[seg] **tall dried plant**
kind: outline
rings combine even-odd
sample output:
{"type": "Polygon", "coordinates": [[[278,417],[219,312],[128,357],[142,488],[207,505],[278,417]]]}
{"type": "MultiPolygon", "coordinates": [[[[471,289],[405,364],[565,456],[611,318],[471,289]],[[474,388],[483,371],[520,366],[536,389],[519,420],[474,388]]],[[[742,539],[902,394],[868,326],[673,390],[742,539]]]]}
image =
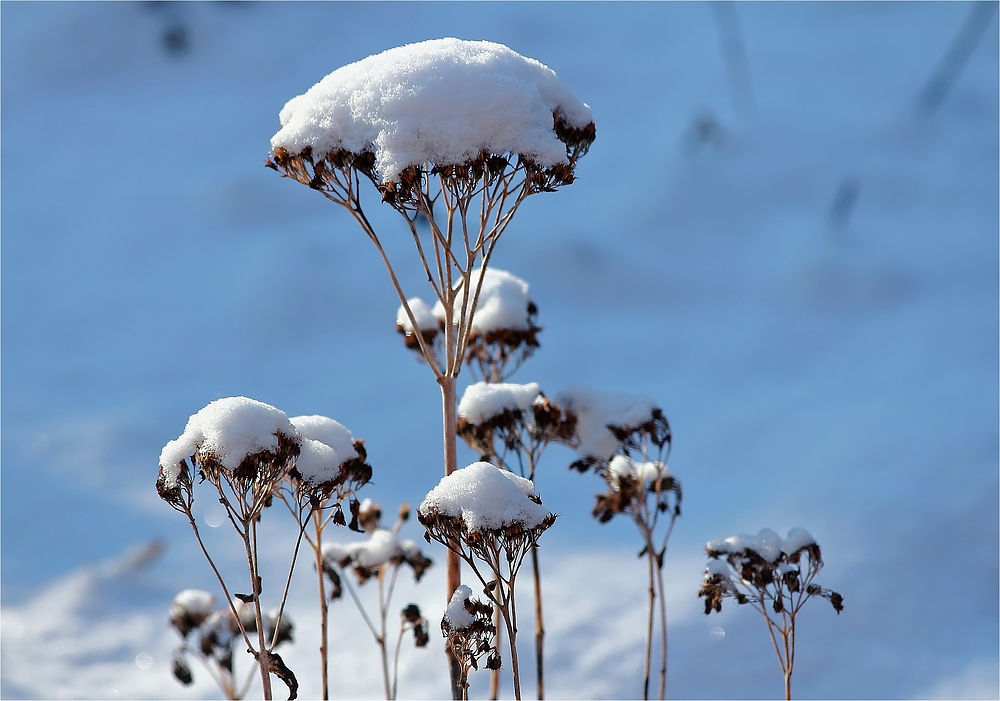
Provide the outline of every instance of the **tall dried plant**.
{"type": "MultiPolygon", "coordinates": [[[[513,471],[515,463],[520,475],[534,483],[536,469],[547,446],[554,441],[573,446],[576,423],[576,416],[562,410],[540,393],[528,411],[509,409],[478,423],[460,415],[458,422],[458,432],[471,448],[480,454],[482,460],[513,471]]],[[[530,550],[534,586],[536,682],[538,699],[544,699],[544,643],[545,635],[541,578],[537,543],[532,543],[530,550]]],[[[495,680],[499,671],[495,671],[490,697],[497,698],[498,685],[495,680]]],[[[489,368],[498,368],[494,363],[489,368]]],[[[494,376],[503,374],[498,371],[494,376]]]]}
{"type": "Polygon", "coordinates": [[[378,645],[380,653],[384,691],[388,700],[397,698],[399,656],[403,635],[412,630],[416,647],[425,647],[429,640],[426,621],[415,604],[410,604],[402,610],[400,630],[396,642],[391,675],[389,661],[388,616],[399,570],[404,563],[412,569],[414,578],[418,582],[433,563],[410,541],[398,542],[395,537],[401,527],[409,518],[410,508],[405,503],[400,507],[393,527],[388,531],[380,528],[381,507],[367,499],[362,505],[352,506],[352,525],[369,534],[372,543],[382,552],[376,558],[364,550],[365,543],[354,543],[354,547],[328,542],[324,548],[321,573],[331,582],[329,602],[339,599],[345,587],[378,645]],[[378,598],[378,611],[375,621],[366,609],[349,577],[345,576],[345,569],[351,569],[359,587],[373,580],[377,582],[378,598]]]}
{"type": "Polygon", "coordinates": [[[668,421],[660,408],[652,409],[649,419],[641,423],[625,426],[607,425],[618,443],[616,454],[608,460],[586,457],[573,462],[569,468],[583,472],[592,469],[605,479],[607,491],[597,495],[593,515],[601,523],[607,523],[620,514],[633,520],[643,540],[643,547],[639,554],[646,556],[648,564],[648,597],[643,689],[643,698],[648,700],[652,669],[652,643],[654,635],[654,609],[659,613],[660,651],[658,698],[665,699],[667,674],[667,622],[663,567],[668,542],[679,514],[682,495],[680,483],[670,474],[667,464],[672,444],[672,434],[668,421]]]}
{"type": "MultiPolygon", "coordinates": [[[[458,163],[428,162],[408,164],[396,177],[386,178],[376,168],[375,143],[353,151],[342,147],[320,153],[307,146],[296,154],[281,146],[272,149],[266,166],[315,190],[348,211],[377,249],[412,329],[420,328],[392,264],[362,205],[362,180],[370,181],[384,202],[399,213],[412,237],[419,264],[444,312],[440,354],[420,334],[413,339],[441,389],[445,476],[457,469],[456,442],[456,383],[473,337],[472,322],[483,278],[474,279],[475,268],[487,269],[496,244],[522,202],[530,195],[555,190],[574,181],[576,161],[586,153],[596,134],[593,122],[582,128],[574,127],[557,109],[552,115],[552,128],[557,139],[565,145],[566,162],[545,166],[529,153],[481,151],[458,163]],[[417,222],[426,220],[430,230],[430,245],[421,238],[417,222]]],[[[449,553],[447,565],[447,599],[460,584],[460,561],[454,553],[449,553]]],[[[458,696],[458,664],[452,660],[453,695],[458,696]]]]}
{"type": "Polygon", "coordinates": [[[791,680],[794,666],[797,618],[803,606],[810,598],[817,597],[828,600],[838,614],[843,610],[843,597],[838,593],[820,586],[813,581],[824,565],[819,545],[803,529],[793,529],[784,541],[772,531],[764,529],[753,542],[747,537],[737,536],[709,543],[706,550],[710,560],[706,570],[704,583],[698,596],[705,599],[705,613],[721,612],[723,599],[732,598],[739,605],[749,605],[763,616],[783,675],[785,700],[791,699],[791,680]]]}

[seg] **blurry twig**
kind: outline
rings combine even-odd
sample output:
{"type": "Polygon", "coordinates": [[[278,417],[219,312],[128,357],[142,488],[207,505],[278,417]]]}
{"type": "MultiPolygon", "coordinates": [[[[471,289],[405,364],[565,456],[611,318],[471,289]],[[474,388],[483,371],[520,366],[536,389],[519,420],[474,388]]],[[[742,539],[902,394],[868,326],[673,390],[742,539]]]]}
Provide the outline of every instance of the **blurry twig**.
{"type": "Polygon", "coordinates": [[[722,52],[726,66],[735,112],[744,119],[755,112],[755,104],[753,88],[747,55],[741,27],[734,3],[717,1],[710,3],[719,28],[722,52]]]}
{"type": "Polygon", "coordinates": [[[996,7],[996,2],[977,2],[953,41],[947,52],[921,91],[916,100],[915,110],[919,115],[926,116],[932,115],[941,104],[984,34],[993,17],[996,7]]]}

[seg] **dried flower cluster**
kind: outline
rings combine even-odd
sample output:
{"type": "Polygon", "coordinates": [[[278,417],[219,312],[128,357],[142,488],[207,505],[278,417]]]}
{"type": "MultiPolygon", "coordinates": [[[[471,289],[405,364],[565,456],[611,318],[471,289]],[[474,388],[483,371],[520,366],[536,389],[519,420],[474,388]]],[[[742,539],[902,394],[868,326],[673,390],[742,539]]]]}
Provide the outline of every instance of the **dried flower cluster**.
{"type": "Polygon", "coordinates": [[[468,698],[468,675],[471,670],[479,670],[479,661],[486,657],[485,668],[492,670],[500,670],[501,660],[497,645],[497,629],[493,621],[494,607],[471,597],[471,590],[463,585],[457,589],[441,622],[441,629],[449,651],[458,660],[462,670],[461,683],[464,699],[468,698]]]}
{"type": "Polygon", "coordinates": [[[346,544],[330,542],[323,543],[321,569],[329,584],[328,603],[341,598],[345,587],[362,616],[380,650],[384,687],[387,699],[395,699],[398,679],[398,663],[403,634],[412,630],[416,647],[426,647],[428,640],[427,623],[416,605],[410,604],[402,610],[400,631],[397,639],[392,674],[389,668],[387,617],[399,569],[405,564],[412,569],[415,580],[419,582],[433,561],[426,557],[414,541],[398,539],[397,532],[410,517],[410,507],[405,503],[398,508],[396,521],[390,530],[380,526],[382,511],[380,505],[366,498],[363,502],[351,502],[352,528],[369,534],[368,540],[346,544]],[[375,580],[378,586],[378,612],[376,617],[370,616],[350,580],[342,575],[350,567],[359,586],[375,580]]]}
{"type": "MultiPolygon", "coordinates": [[[[590,454],[579,458],[568,467],[583,472],[593,470],[605,480],[606,490],[597,495],[592,514],[601,523],[607,523],[620,514],[628,515],[635,523],[644,542],[639,555],[648,557],[649,591],[645,654],[643,698],[649,698],[654,620],[654,607],[659,604],[660,649],[659,698],[664,699],[666,691],[667,628],[664,585],[662,572],[667,545],[675,523],[681,512],[682,489],[680,484],[670,473],[667,462],[672,444],[672,433],[668,422],[661,408],[653,408],[647,418],[625,425],[606,424],[606,429],[613,435],[617,445],[611,458],[590,454]],[[661,515],[667,519],[662,538],[658,532],[661,526],[661,515]]],[[[583,437],[578,436],[579,443],[585,442],[583,437]]]]}
{"type": "MultiPolygon", "coordinates": [[[[170,625],[181,635],[182,643],[174,652],[172,663],[172,674],[182,685],[189,685],[194,681],[189,659],[196,659],[206,668],[228,699],[242,699],[254,674],[253,668],[242,684],[237,684],[234,667],[234,652],[240,647],[242,631],[257,632],[256,617],[253,608],[241,601],[233,602],[232,606],[213,610],[215,596],[200,590],[187,589],[181,592],[173,600],[170,611],[170,625]]],[[[266,614],[263,619],[264,637],[273,641],[272,649],[293,640],[293,625],[287,616],[280,616],[276,609],[266,614]]],[[[297,682],[276,653],[272,653],[272,665],[276,667],[275,674],[289,685],[292,700],[296,697],[297,682]]]]}
{"type": "Polygon", "coordinates": [[[739,605],[750,605],[764,617],[785,681],[786,700],[791,698],[791,678],[794,664],[796,621],[802,607],[809,598],[818,597],[828,600],[838,614],[843,610],[843,598],[840,594],[815,583],[814,579],[823,566],[820,547],[808,532],[798,528],[790,530],[788,538],[782,539],[770,529],[764,529],[756,537],[738,536],[709,542],[705,550],[710,558],[699,597],[705,599],[705,613],[721,612],[723,599],[732,598],[739,605]]]}
{"type": "Polygon", "coordinates": [[[565,412],[540,392],[528,410],[508,409],[477,422],[460,415],[457,424],[458,435],[486,461],[495,460],[501,465],[507,465],[509,454],[514,453],[520,465],[526,460],[529,464],[529,479],[533,479],[534,467],[545,447],[552,442],[573,445],[577,418],[573,414],[565,412]]]}

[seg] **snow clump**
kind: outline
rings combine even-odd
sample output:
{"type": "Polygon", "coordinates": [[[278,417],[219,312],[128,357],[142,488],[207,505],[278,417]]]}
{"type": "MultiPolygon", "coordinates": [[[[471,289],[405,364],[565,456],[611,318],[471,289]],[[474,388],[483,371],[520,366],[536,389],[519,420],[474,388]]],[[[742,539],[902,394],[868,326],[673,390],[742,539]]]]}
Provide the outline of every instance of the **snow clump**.
{"type": "Polygon", "coordinates": [[[613,489],[619,489],[621,478],[628,478],[640,484],[647,485],[654,484],[656,480],[672,476],[665,463],[653,461],[635,461],[626,456],[616,455],[611,460],[608,467],[608,480],[613,489]]]}
{"type": "Polygon", "coordinates": [[[469,386],[465,391],[458,405],[458,416],[465,419],[473,425],[480,425],[501,414],[505,411],[521,410],[523,416],[530,417],[530,409],[541,393],[538,383],[519,384],[478,382],[469,386]]]}
{"type": "MultiPolygon", "coordinates": [[[[435,331],[438,329],[438,320],[433,313],[431,308],[422,299],[414,297],[407,300],[409,306],[417,325],[418,330],[422,332],[435,331]]],[[[414,328],[402,304],[397,311],[396,322],[397,326],[407,335],[412,335],[414,332],[414,328]]]]}
{"type": "Polygon", "coordinates": [[[234,471],[247,456],[266,451],[277,450],[279,433],[289,437],[296,437],[297,433],[284,412],[270,405],[241,396],[215,400],[190,417],[181,436],[167,443],[162,450],[159,461],[166,489],[176,488],[182,462],[199,452],[214,455],[225,469],[234,471]]]}
{"type": "Polygon", "coordinates": [[[279,114],[281,128],[271,139],[272,149],[282,148],[296,156],[309,148],[319,158],[342,150],[355,154],[374,152],[376,170],[384,183],[395,181],[406,167],[426,163],[445,165],[466,163],[483,151],[498,154],[525,154],[543,167],[568,163],[566,146],[555,136],[554,116],[570,128],[583,129],[592,123],[591,108],[571,94],[551,69],[498,43],[442,38],[394,48],[335,70],[305,93],[289,100],[279,114]]]}
{"type": "Polygon", "coordinates": [[[503,529],[515,523],[529,530],[538,527],[551,516],[550,512],[529,497],[538,499],[532,482],[485,462],[476,462],[445,477],[425,497],[419,508],[419,512],[426,515],[435,514],[462,520],[468,532],[503,529]]]}
{"type": "Polygon", "coordinates": [[[750,550],[755,552],[768,562],[774,562],[779,559],[782,554],[789,555],[816,543],[815,539],[803,528],[793,528],[789,531],[788,538],[783,540],[777,533],[770,529],[764,528],[755,536],[743,534],[734,535],[724,539],[717,539],[708,542],[706,548],[710,553],[737,554],[745,550],[750,550]]]}
{"type": "Polygon", "coordinates": [[[455,591],[445,611],[444,618],[452,630],[461,629],[468,629],[474,621],[474,616],[465,608],[465,602],[472,597],[472,590],[466,585],[460,585],[455,591]]]}
{"type": "MultiPolygon", "coordinates": [[[[482,276],[482,283],[471,327],[474,333],[488,333],[503,330],[524,331],[533,327],[528,308],[533,304],[528,296],[529,284],[522,279],[504,270],[487,267],[485,275],[480,267],[473,271],[470,277],[470,299],[482,276]]],[[[463,295],[459,294],[456,299],[453,314],[453,324],[459,324],[463,302],[463,295]]],[[[444,307],[439,300],[435,305],[433,311],[434,316],[444,324],[445,318],[444,307]]]]}
{"type": "Polygon", "coordinates": [[[576,452],[579,457],[607,460],[614,454],[618,446],[618,441],[607,426],[634,427],[649,421],[656,406],[655,401],[647,397],[602,392],[591,388],[572,386],[558,393],[554,401],[562,409],[577,416],[577,435],[580,442],[576,452]]]}

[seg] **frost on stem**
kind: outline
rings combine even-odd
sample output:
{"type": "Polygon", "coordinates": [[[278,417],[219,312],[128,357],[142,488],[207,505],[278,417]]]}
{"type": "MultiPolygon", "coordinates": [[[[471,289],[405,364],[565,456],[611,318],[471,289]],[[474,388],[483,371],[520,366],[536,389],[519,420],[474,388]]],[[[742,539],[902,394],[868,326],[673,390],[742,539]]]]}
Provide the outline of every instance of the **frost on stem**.
{"type": "Polygon", "coordinates": [[[784,677],[786,699],[791,699],[791,680],[795,656],[796,619],[803,605],[813,596],[828,600],[838,614],[843,610],[843,598],[839,593],[823,588],[813,581],[824,565],[819,545],[807,530],[793,527],[784,540],[771,529],[762,529],[757,536],[737,535],[709,542],[706,547],[709,559],[699,597],[705,599],[705,613],[721,612],[723,599],[732,598],[739,605],[749,605],[763,616],[784,677]]]}
{"type": "Polygon", "coordinates": [[[495,670],[501,668],[501,658],[497,648],[496,627],[493,623],[493,606],[472,598],[472,591],[467,585],[461,585],[455,592],[442,618],[441,629],[448,648],[459,662],[462,671],[461,678],[463,697],[467,699],[468,679],[469,670],[479,670],[479,661],[486,657],[486,669],[495,670]]]}

